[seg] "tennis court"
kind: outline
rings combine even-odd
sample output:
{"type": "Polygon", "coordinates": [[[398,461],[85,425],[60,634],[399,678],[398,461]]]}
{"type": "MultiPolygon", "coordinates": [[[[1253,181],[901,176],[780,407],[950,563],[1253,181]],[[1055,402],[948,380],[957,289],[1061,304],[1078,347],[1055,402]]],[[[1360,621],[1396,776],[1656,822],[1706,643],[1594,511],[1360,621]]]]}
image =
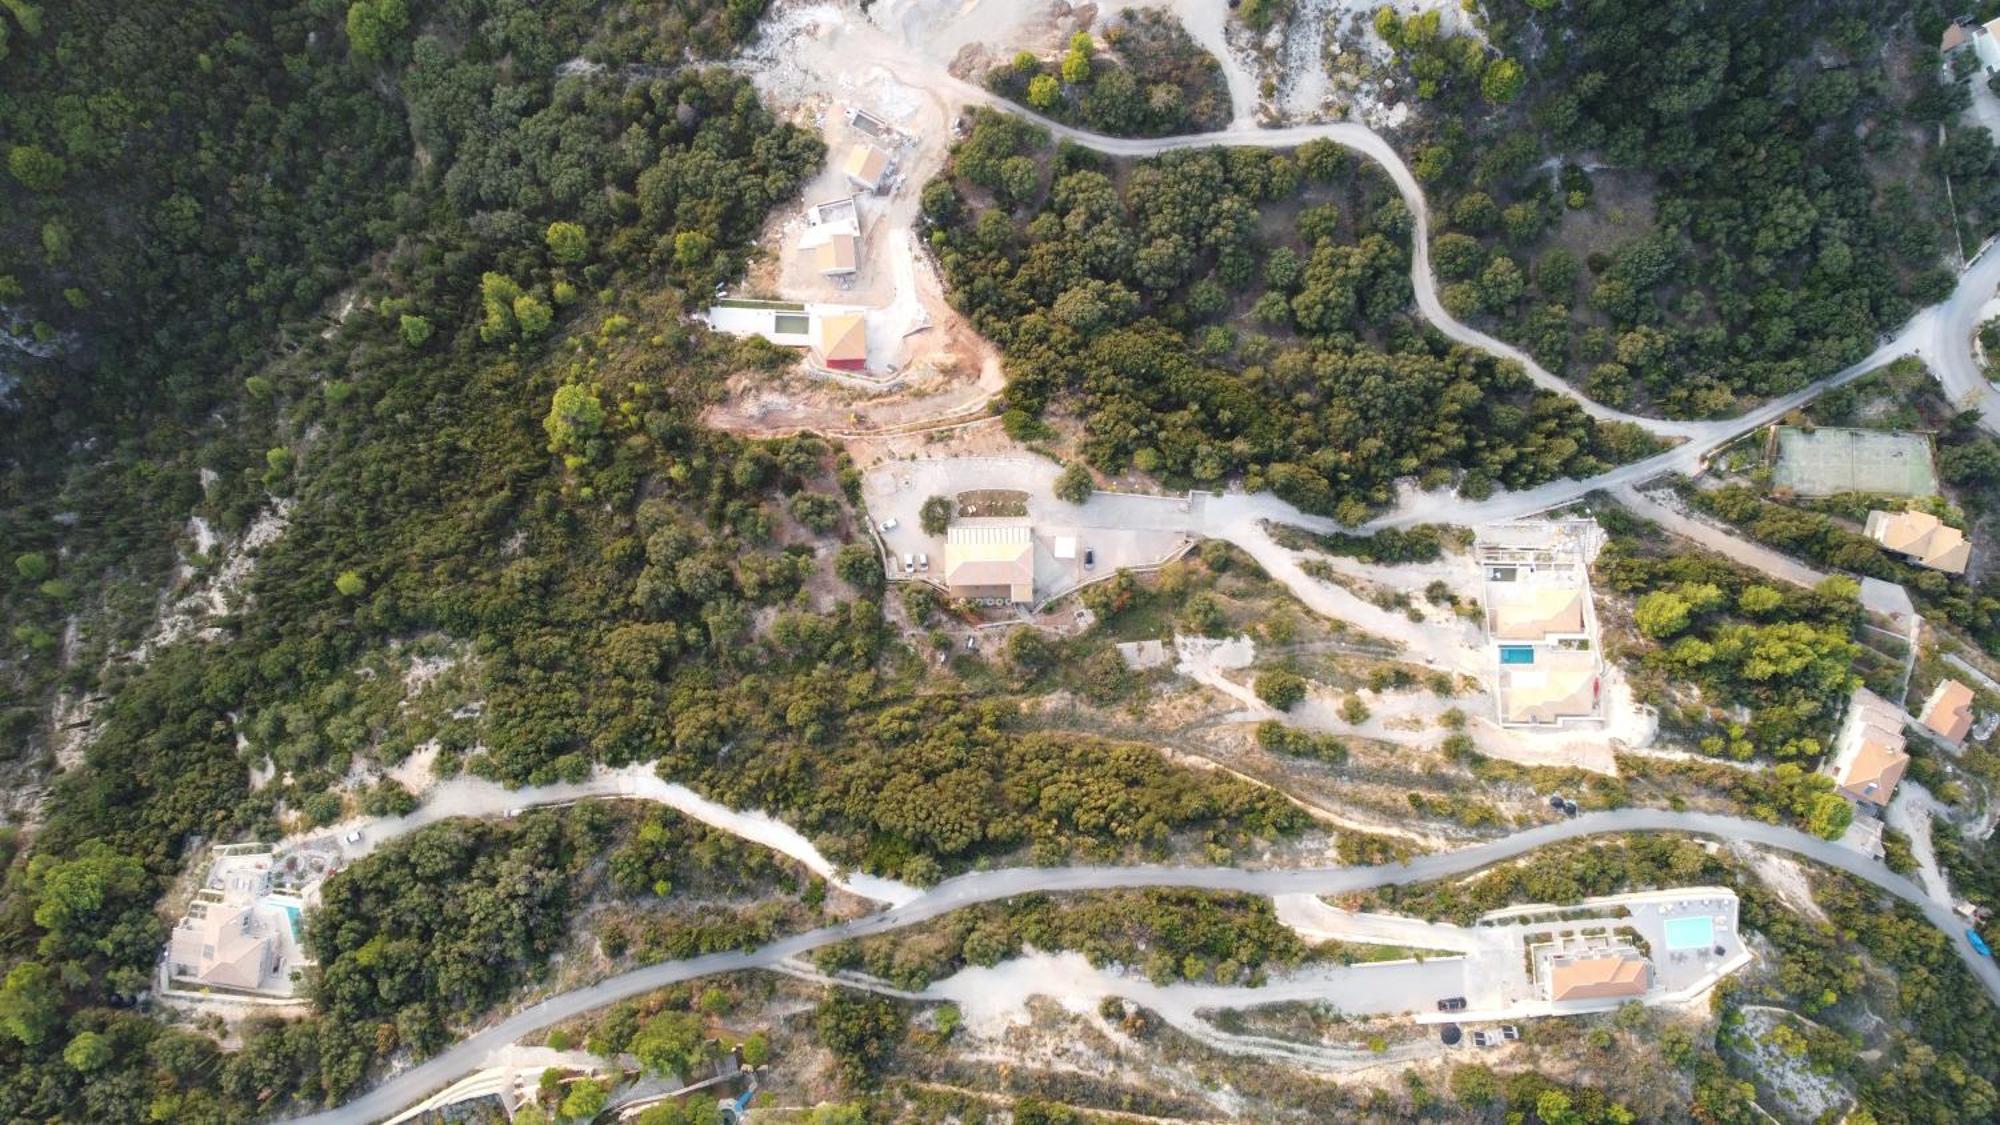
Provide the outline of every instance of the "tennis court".
{"type": "Polygon", "coordinates": [[[1927,496],[1937,491],[1928,436],[1916,433],[1834,428],[1803,429],[1783,426],[1777,430],[1777,458],[1773,482],[1802,496],[1828,496],[1848,491],[1905,496],[1927,496]]]}

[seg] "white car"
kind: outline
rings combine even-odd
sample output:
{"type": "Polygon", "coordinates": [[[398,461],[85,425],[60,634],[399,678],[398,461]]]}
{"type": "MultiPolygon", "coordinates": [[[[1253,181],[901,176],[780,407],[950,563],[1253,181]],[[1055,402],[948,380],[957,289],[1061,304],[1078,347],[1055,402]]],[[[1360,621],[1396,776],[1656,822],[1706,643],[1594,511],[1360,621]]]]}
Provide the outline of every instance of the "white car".
{"type": "Polygon", "coordinates": [[[899,520],[892,518],[883,521],[880,525],[880,530],[886,533],[895,530],[899,525],[899,520]]]}
{"type": "Polygon", "coordinates": [[[928,570],[929,565],[927,553],[919,553],[917,556],[917,565],[919,570],[924,571],[928,570]]]}
{"type": "Polygon", "coordinates": [[[359,844],[363,838],[363,834],[359,829],[348,832],[343,838],[344,842],[350,845],[359,844]]]}
{"type": "Polygon", "coordinates": [[[903,569],[906,574],[914,572],[915,567],[913,554],[908,553],[904,553],[902,557],[903,569]]]}

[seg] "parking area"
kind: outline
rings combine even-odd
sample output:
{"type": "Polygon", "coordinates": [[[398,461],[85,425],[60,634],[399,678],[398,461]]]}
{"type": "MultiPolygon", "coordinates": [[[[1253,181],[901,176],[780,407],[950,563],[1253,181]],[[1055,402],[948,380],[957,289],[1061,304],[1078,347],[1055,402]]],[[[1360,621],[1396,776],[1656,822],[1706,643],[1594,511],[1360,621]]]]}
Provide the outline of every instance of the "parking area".
{"type": "Polygon", "coordinates": [[[926,499],[977,490],[1017,490],[1027,494],[1027,514],[1034,544],[1034,591],[1037,602],[1061,595],[1091,580],[1125,568],[1157,565],[1196,540],[1201,518],[1200,499],[1097,493],[1080,506],[1057,499],[1053,490],[1060,469],[1048,460],[1025,458],[958,458],[937,460],[889,461],[876,465],[864,475],[863,499],[889,552],[891,579],[924,578],[943,584],[945,536],[925,534],[920,513],[926,499]],[[905,571],[905,557],[928,560],[928,567],[905,571]]]}

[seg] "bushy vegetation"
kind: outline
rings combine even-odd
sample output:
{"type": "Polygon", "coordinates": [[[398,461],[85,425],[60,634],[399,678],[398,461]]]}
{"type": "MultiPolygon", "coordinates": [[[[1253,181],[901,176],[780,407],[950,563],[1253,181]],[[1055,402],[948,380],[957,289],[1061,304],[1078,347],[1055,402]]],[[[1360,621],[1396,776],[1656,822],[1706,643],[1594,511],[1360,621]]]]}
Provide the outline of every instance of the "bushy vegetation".
{"type": "Polygon", "coordinates": [[[1631,428],[1597,424],[1565,397],[1536,391],[1518,370],[1477,351],[1449,346],[1409,313],[1409,214],[1384,180],[1355,166],[1332,142],[1316,142],[1292,154],[1247,150],[1194,150],[1116,167],[1074,147],[1051,150],[1040,129],[996,114],[980,114],[944,177],[925,187],[923,203],[955,302],[1007,353],[1006,408],[1030,418],[1052,410],[1076,415],[1086,428],[1082,451],[1093,467],[1110,475],[1137,468],[1176,486],[1207,486],[1236,477],[1300,506],[1354,523],[1392,499],[1397,478],[1416,475],[1432,487],[1458,480],[1469,495],[1592,473],[1653,450],[1651,437],[1631,428]]]}
{"type": "MultiPolygon", "coordinates": [[[[516,783],[580,778],[596,763],[650,761],[720,797],[792,816],[844,861],[920,879],[1007,849],[1159,852],[1183,830],[1218,845],[1299,827],[1297,810],[1243,784],[1216,787],[1136,746],[1021,735],[1003,703],[972,705],[890,649],[867,570],[818,556],[816,539],[855,539],[847,463],[815,437],[745,443],[700,425],[728,373],[779,363],[777,353],[689,330],[684,299],[739,271],[763,217],[820,164],[819,141],[771,118],[741,75],[697,66],[625,71],[625,63],[721,51],[747,33],[762,5],[537,6],[482,0],[434,8],[371,0],[367,5],[93,10],[11,42],[0,106],[14,141],[47,152],[14,160],[0,270],[21,279],[3,300],[48,320],[56,355],[24,366],[16,410],[0,410],[1,608],[14,632],[5,733],[45,740],[36,708],[58,682],[105,698],[87,760],[51,793],[31,864],[13,864],[4,891],[0,1117],[229,1122],[344,1095],[383,1050],[431,1050],[549,948],[573,903],[581,838],[569,826],[459,827],[405,844],[335,882],[320,931],[327,1019],[254,1027],[232,1060],[130,1011],[165,938],[154,904],[194,838],[231,840],[409,802],[388,785],[343,795],[340,783],[435,743],[437,769],[516,783]],[[214,635],[164,645],[142,662],[115,661],[150,616],[188,513],[233,538],[283,500],[283,522],[214,635]],[[462,711],[407,698],[399,652],[419,636],[459,653],[462,711]],[[434,883],[501,888],[416,918],[402,893],[433,866],[434,883]],[[64,1061],[65,1046],[85,1032],[110,1045],[109,1060],[84,1072],[64,1061]],[[53,643],[73,611],[86,623],[67,670],[53,643]],[[580,52],[606,61],[607,74],[555,74],[580,52]],[[306,319],[344,284],[337,328],[306,319]],[[37,250],[50,223],[67,237],[63,256],[37,250]],[[253,793],[248,774],[268,760],[279,777],[253,793]]],[[[617,850],[620,886],[674,887],[686,867],[617,850]]],[[[640,954],[757,937],[752,930],[627,934],[640,954]]]]}
{"type": "Polygon", "coordinates": [[[1805,25],[1786,4],[1741,2],[1716,11],[1694,0],[1508,0],[1485,5],[1490,39],[1505,59],[1477,65],[1479,46],[1430,34],[1403,53],[1438,71],[1424,95],[1434,100],[1403,138],[1414,169],[1433,193],[1434,250],[1448,308],[1491,323],[1602,402],[1692,416],[1735,412],[1742,400],[1777,395],[1837,370],[1872,350],[1876,335],[1947,292],[1952,280],[1940,257],[1953,242],[1937,175],[1948,172],[1973,246],[1998,210],[1991,138],[1954,122],[1966,93],[1937,85],[1937,20],[1906,21],[1905,10],[1848,2],[1820,6],[1805,25]],[[1505,86],[1522,90],[1513,112],[1485,112],[1505,86]],[[1524,81],[1494,71],[1519,59],[1524,81]],[[1933,143],[1939,121],[1952,126],[1944,146],[1933,143]]]}
{"type": "Polygon", "coordinates": [[[953,913],[917,933],[904,933],[825,947],[815,958],[826,971],[859,969],[915,990],[969,965],[992,966],[1031,947],[1041,951],[1081,951],[1097,966],[1117,964],[1143,970],[1156,984],[1184,980],[1230,983],[1259,980],[1265,971],[1298,964],[1310,953],[1293,931],[1278,921],[1268,898],[1183,890],[1150,890],[1063,897],[1032,895],[953,913]]]}
{"type": "Polygon", "coordinates": [[[1171,14],[1149,9],[1127,9],[1104,30],[1104,54],[1087,32],[1077,32],[1062,55],[1046,61],[1027,51],[987,74],[990,89],[1054,120],[1108,135],[1146,137],[1220,130],[1230,122],[1232,106],[1220,62],[1192,40],[1171,14]]]}
{"type": "Polygon", "coordinates": [[[1705,752],[1745,759],[1760,753],[1783,759],[1812,759],[1829,747],[1840,704],[1859,682],[1853,669],[1860,649],[1852,637],[1860,615],[1857,585],[1850,579],[1832,578],[1810,591],[1770,585],[1721,560],[1689,554],[1647,555],[1622,539],[1609,545],[1595,564],[1601,588],[1634,597],[1633,621],[1638,637],[1630,653],[1656,694],[1665,695],[1673,681],[1694,683],[1703,693],[1699,706],[1672,708],[1705,752]],[[1748,708],[1748,722],[1725,719],[1728,708],[1748,708]]]}

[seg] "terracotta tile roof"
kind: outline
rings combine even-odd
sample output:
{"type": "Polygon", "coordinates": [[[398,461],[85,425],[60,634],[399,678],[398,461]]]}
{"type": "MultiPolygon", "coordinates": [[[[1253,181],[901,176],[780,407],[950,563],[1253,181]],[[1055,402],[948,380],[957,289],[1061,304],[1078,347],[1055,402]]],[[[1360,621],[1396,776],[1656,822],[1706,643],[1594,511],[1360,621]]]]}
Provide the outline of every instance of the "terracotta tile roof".
{"type": "Polygon", "coordinates": [[[1970,688],[1955,680],[1945,680],[1934,690],[1926,704],[1920,720],[1926,728],[1954,745],[1963,742],[1973,723],[1972,705],[1975,697],[1970,688]]]}
{"type": "Polygon", "coordinates": [[[848,178],[872,190],[878,185],[887,167],[889,158],[887,154],[871,145],[857,144],[849,147],[842,164],[842,170],[848,178]]]}
{"type": "Polygon", "coordinates": [[[1614,953],[1602,956],[1576,959],[1553,966],[1550,973],[1550,998],[1554,1001],[1565,1001],[1643,996],[1650,984],[1650,965],[1636,953],[1614,953]]]}
{"type": "Polygon", "coordinates": [[[1949,52],[1965,45],[1970,42],[1970,36],[1965,27],[1957,23],[1951,23],[1945,30],[1941,39],[1940,50],[1944,52],[1949,52]]]}
{"type": "Polygon", "coordinates": [[[854,236],[842,233],[830,236],[827,240],[812,248],[814,263],[819,272],[826,274],[854,272],[858,258],[858,241],[854,236]]]}
{"type": "Polygon", "coordinates": [[[1902,732],[1903,718],[1900,710],[1865,689],[1858,689],[1824,771],[1833,778],[1837,791],[1852,800],[1886,804],[1909,764],[1902,732]]]}
{"type": "Polygon", "coordinates": [[[1944,524],[1936,516],[1920,511],[1889,512],[1876,510],[1868,513],[1866,533],[1887,549],[1910,557],[1920,565],[1953,574],[1963,574],[1969,562],[1970,545],[1961,531],[1944,524]]]}
{"type": "Polygon", "coordinates": [[[819,348],[824,359],[830,362],[864,360],[868,357],[864,317],[856,314],[834,314],[821,317],[819,328],[819,348]]]}

